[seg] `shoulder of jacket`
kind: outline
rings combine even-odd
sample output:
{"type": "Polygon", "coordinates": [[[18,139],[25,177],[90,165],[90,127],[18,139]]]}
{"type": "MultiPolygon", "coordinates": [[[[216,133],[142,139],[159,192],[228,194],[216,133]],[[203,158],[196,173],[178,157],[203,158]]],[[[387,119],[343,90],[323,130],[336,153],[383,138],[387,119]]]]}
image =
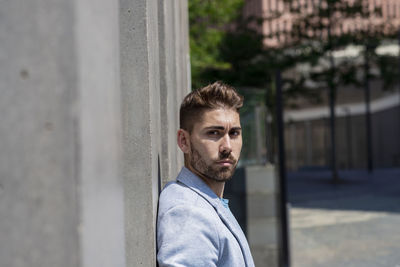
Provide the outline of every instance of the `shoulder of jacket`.
{"type": "Polygon", "coordinates": [[[178,182],[171,184],[162,191],[159,198],[159,210],[164,211],[162,210],[168,209],[174,206],[184,205],[183,206],[195,208],[195,207],[208,210],[214,210],[213,205],[200,194],[194,190],[193,190],[184,184],[178,182]]]}

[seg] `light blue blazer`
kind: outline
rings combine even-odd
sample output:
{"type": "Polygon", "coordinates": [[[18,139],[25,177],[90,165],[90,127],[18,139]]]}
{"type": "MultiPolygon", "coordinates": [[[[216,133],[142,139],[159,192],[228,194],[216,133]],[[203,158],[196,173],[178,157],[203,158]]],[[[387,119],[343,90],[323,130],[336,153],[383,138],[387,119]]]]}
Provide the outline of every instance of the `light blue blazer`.
{"type": "Polygon", "coordinates": [[[184,167],[179,174],[176,182],[172,182],[166,185],[160,196],[157,224],[157,260],[160,267],[204,267],[211,267],[215,266],[222,267],[253,267],[254,263],[247,241],[239,225],[229,209],[225,208],[215,193],[198,177],[184,167]]]}

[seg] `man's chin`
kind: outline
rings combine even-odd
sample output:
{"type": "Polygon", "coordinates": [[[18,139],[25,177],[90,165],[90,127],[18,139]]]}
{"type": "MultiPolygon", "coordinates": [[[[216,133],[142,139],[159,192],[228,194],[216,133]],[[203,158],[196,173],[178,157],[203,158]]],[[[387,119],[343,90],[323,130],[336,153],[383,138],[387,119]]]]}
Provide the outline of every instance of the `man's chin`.
{"type": "Polygon", "coordinates": [[[231,179],[235,170],[235,166],[231,166],[233,167],[223,167],[219,169],[219,170],[215,172],[215,180],[218,181],[223,182],[227,181],[231,179]]]}

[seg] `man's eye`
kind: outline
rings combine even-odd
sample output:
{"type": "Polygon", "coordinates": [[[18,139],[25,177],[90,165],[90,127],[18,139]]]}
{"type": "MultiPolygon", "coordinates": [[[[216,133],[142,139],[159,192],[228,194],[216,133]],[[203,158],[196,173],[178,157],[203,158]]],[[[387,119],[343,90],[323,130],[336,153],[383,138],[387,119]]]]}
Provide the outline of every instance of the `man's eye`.
{"type": "Polygon", "coordinates": [[[212,135],[217,135],[220,133],[217,131],[209,131],[208,134],[209,135],[214,136],[212,135]]]}
{"type": "Polygon", "coordinates": [[[229,134],[232,136],[239,136],[240,134],[240,132],[238,131],[234,131],[229,134]]]}

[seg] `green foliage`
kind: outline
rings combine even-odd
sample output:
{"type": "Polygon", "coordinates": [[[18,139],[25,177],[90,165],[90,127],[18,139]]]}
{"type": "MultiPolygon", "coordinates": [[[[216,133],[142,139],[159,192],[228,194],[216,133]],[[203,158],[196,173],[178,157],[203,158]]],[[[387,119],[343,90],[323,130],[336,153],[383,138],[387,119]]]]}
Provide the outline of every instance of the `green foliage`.
{"type": "MultiPolygon", "coordinates": [[[[284,47],[266,47],[263,42],[265,36],[255,30],[253,26],[264,21],[259,18],[244,18],[240,15],[243,0],[208,1],[190,0],[189,5],[190,37],[192,83],[194,88],[207,84],[216,80],[221,80],[239,88],[258,88],[263,90],[267,88],[274,89],[270,86],[273,81],[276,69],[284,70],[293,67],[296,63],[304,61],[317,61],[317,54],[315,49],[311,49],[309,44],[298,44],[295,49],[284,47]]],[[[297,96],[296,90],[301,88],[298,81],[287,81],[293,85],[288,96],[297,96]]],[[[300,92],[310,95],[305,89],[300,92]]]]}
{"type": "Polygon", "coordinates": [[[237,28],[233,31],[227,31],[218,48],[219,57],[222,61],[227,63],[226,68],[222,68],[210,67],[203,70],[204,79],[220,79],[237,87],[263,87],[269,79],[268,71],[271,69],[272,63],[266,61],[267,53],[262,43],[263,37],[255,31],[248,29],[246,30],[237,28]]]}
{"type": "Polygon", "coordinates": [[[204,69],[224,69],[229,67],[229,63],[221,59],[219,51],[220,45],[224,38],[227,29],[232,21],[237,18],[243,4],[243,0],[220,0],[216,1],[210,0],[188,0],[189,8],[189,23],[190,41],[191,61],[192,83],[194,88],[200,87],[202,85],[207,82],[203,74],[204,69]]]}

